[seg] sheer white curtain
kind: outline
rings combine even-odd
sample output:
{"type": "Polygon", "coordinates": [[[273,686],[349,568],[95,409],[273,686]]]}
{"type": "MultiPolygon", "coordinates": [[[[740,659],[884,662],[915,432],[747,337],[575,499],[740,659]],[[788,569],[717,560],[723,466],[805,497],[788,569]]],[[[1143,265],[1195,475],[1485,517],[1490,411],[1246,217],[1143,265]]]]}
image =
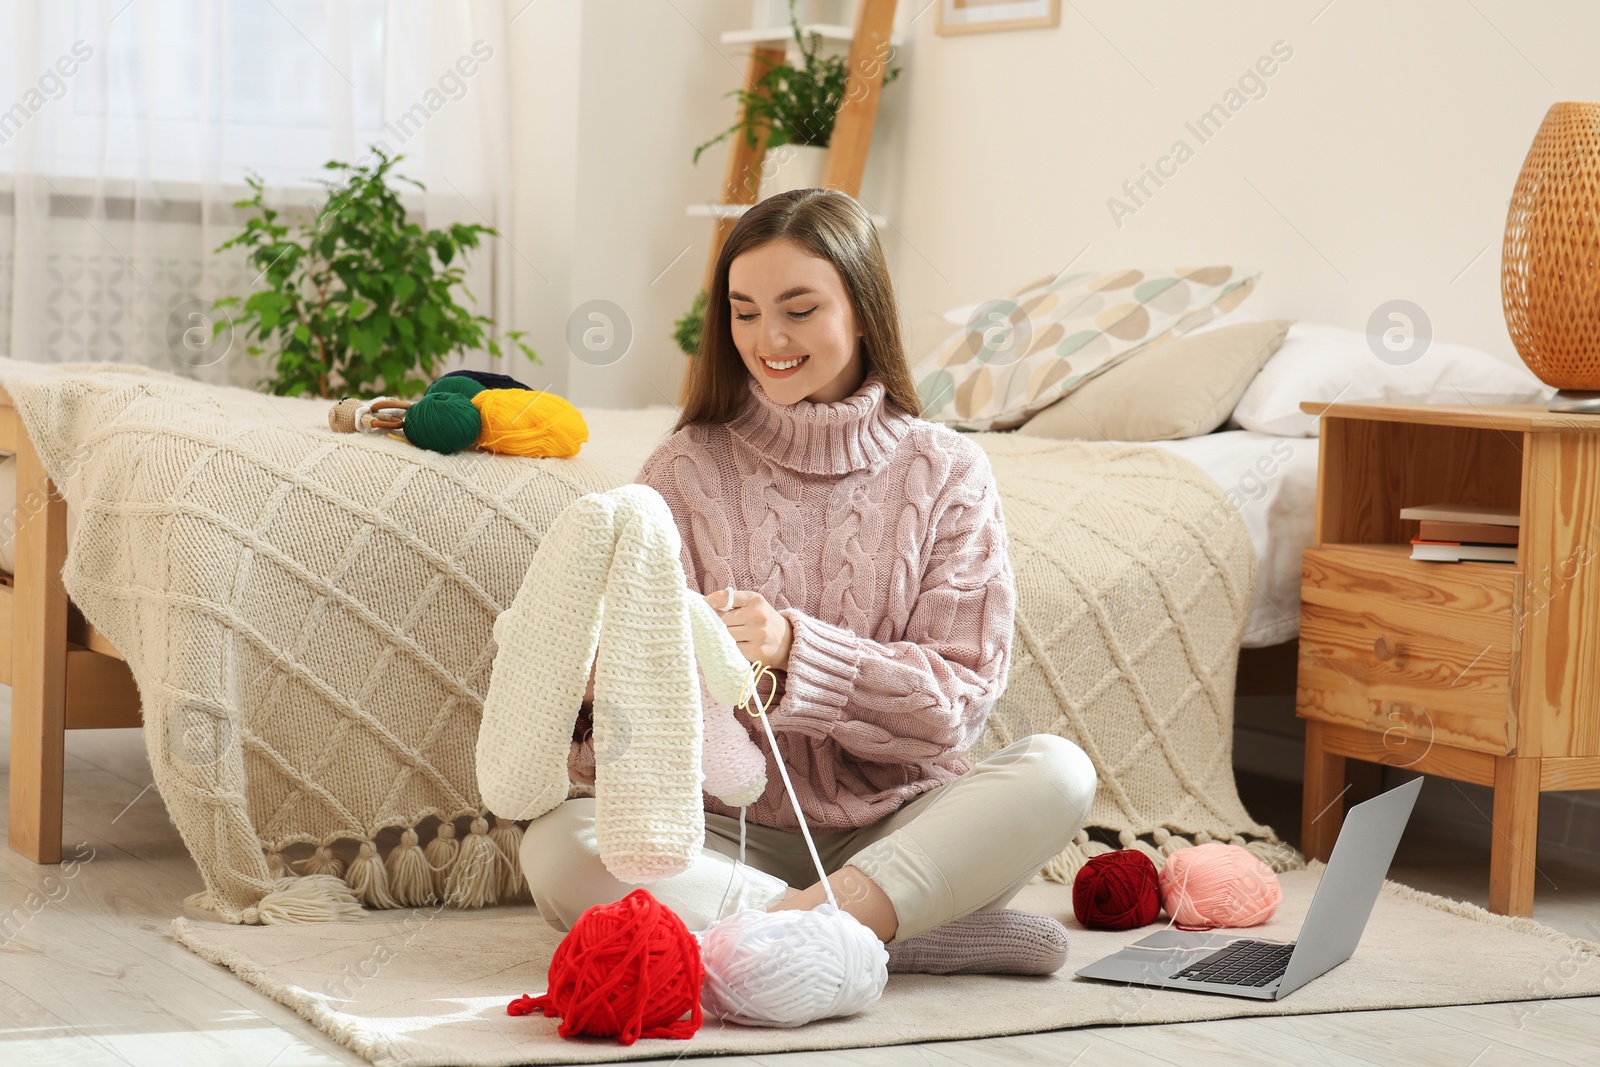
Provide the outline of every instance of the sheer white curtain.
{"type": "MultiPolygon", "coordinates": [[[[250,387],[272,373],[273,359],[248,355],[242,329],[223,355],[222,343],[196,345],[194,327],[214,299],[251,292],[257,279],[236,250],[215,253],[246,217],[231,202],[249,195],[245,173],[260,173],[275,207],[306,216],[324,199],[325,161],[371,162],[373,144],[406,157],[396,169],[421,181],[428,191],[404,197],[412,220],[428,228],[473,221],[512,233],[508,113],[508,12],[497,0],[0,0],[0,30],[12,45],[0,47],[0,354],[40,362],[110,361],[143,364],[200,379],[250,387]]],[[[491,237],[468,260],[469,306],[511,330],[511,246],[491,237]]],[[[516,371],[519,363],[475,353],[445,366],[516,371]]]]}

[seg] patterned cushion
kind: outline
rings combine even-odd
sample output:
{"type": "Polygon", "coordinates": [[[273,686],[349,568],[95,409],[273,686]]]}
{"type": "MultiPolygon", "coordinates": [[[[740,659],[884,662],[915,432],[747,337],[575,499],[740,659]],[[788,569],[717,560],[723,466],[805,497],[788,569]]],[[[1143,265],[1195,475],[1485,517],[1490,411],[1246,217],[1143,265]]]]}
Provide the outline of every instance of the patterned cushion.
{"type": "Polygon", "coordinates": [[[1260,273],[1259,269],[1222,265],[1156,270],[1127,269],[1108,273],[1084,272],[1041,278],[1024,286],[1007,298],[981,304],[966,328],[957,329],[912,368],[923,405],[922,417],[962,430],[983,431],[1013,429],[1082,384],[1150,343],[1176,337],[1236,307],[1250,294],[1260,273]]]}
{"type": "Polygon", "coordinates": [[[1224,424],[1259,371],[1281,344],[1293,320],[1279,319],[1196,329],[1177,339],[1145,345],[1130,357],[1048,407],[1015,431],[1020,434],[1065,439],[1132,441],[1174,440],[1208,434],[1224,424]]]}

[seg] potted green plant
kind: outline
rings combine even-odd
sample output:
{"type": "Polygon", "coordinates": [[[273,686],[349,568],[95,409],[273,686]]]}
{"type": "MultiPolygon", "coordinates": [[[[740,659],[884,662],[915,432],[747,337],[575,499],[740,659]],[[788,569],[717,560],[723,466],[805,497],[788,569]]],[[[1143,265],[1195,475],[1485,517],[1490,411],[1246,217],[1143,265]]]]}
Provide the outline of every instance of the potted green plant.
{"type": "Polygon", "coordinates": [[[691,358],[697,354],[703,329],[707,299],[707,292],[702,288],[695,298],[689,310],[675,321],[673,337],[679,348],[691,358]]]}
{"type": "MultiPolygon", "coordinates": [[[[821,55],[822,36],[812,32],[808,45],[795,14],[794,0],[789,0],[790,23],[802,62],[798,67],[786,61],[771,65],[752,89],[736,89],[725,95],[737,95],[740,103],[740,119],[731,126],[693,151],[695,164],[706,149],[741,131],[752,149],[758,146],[759,135],[764,131],[766,152],[787,148],[761,176],[761,193],[765,196],[791,188],[807,188],[820,184],[825,150],[830,141],[838,109],[845,97],[849,67],[845,57],[821,55]]],[[[882,83],[887,86],[900,74],[900,67],[886,68],[882,83]]]]}
{"type": "MultiPolygon", "coordinates": [[[[265,202],[263,180],[254,172],[245,179],[255,194],[233,206],[254,209],[241,231],[216,249],[248,248],[248,263],[259,271],[264,287],[246,297],[233,296],[216,301],[217,306],[241,309],[233,324],[261,343],[248,345],[249,354],[276,356],[276,375],[258,384],[276,395],[413,397],[422,393],[435,377],[435,365],[454,353],[478,349],[501,356],[493,321],[458,304],[451,290],[463,285],[465,254],[498,231],[474,223],[427,230],[409,221],[388,173],[399,160],[374,147],[375,165],[329,161],[324,168],[342,173],[340,180],[318,179],[331,193],[310,222],[302,222],[295,234],[265,202]]],[[[517,330],[503,335],[534,363],[542,362],[517,330]]],[[[393,176],[422,190],[423,184],[400,174],[393,176]]]]}

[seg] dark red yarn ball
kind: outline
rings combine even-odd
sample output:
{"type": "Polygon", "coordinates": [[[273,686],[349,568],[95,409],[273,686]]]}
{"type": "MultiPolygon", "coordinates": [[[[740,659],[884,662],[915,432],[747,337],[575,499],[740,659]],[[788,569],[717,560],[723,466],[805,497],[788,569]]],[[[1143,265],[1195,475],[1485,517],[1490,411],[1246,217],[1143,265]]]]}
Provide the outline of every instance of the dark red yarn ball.
{"type": "Polygon", "coordinates": [[[1154,922],[1161,908],[1159,874],[1150,858],[1137,849],[1121,849],[1094,856],[1078,871],[1073,884],[1073,905],[1076,918],[1085,928],[1121,930],[1142,926],[1154,922]]]}
{"type": "Polygon", "coordinates": [[[562,1017],[558,1032],[564,1039],[580,1035],[616,1038],[622,1045],[631,1045],[640,1037],[689,1039],[702,1025],[700,993],[705,971],[698,941],[678,916],[641,887],[615,903],[594,906],[584,911],[558,946],[550,963],[547,992],[537,997],[520,997],[507,1004],[508,1015],[526,1015],[540,1009],[546,1017],[562,1017]]]}

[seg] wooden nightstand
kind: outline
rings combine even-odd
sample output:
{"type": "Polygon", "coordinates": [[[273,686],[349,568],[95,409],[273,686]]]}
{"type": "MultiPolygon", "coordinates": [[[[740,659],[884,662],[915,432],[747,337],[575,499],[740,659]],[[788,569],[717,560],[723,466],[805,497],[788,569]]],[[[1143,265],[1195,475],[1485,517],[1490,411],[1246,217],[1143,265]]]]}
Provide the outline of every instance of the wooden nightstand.
{"type": "Polygon", "coordinates": [[[1494,791],[1489,905],[1495,913],[1532,915],[1539,794],[1546,790],[1600,789],[1600,416],[1557,415],[1535,405],[1435,406],[1306,403],[1301,409],[1322,416],[1314,546],[1304,554],[1296,714],[1306,720],[1303,850],[1326,861],[1342,826],[1345,759],[1353,758],[1491,786],[1494,791]],[[1418,523],[1398,518],[1402,507],[1446,502],[1518,508],[1522,537],[1516,564],[1423,562],[1408,558],[1418,523]]]}

